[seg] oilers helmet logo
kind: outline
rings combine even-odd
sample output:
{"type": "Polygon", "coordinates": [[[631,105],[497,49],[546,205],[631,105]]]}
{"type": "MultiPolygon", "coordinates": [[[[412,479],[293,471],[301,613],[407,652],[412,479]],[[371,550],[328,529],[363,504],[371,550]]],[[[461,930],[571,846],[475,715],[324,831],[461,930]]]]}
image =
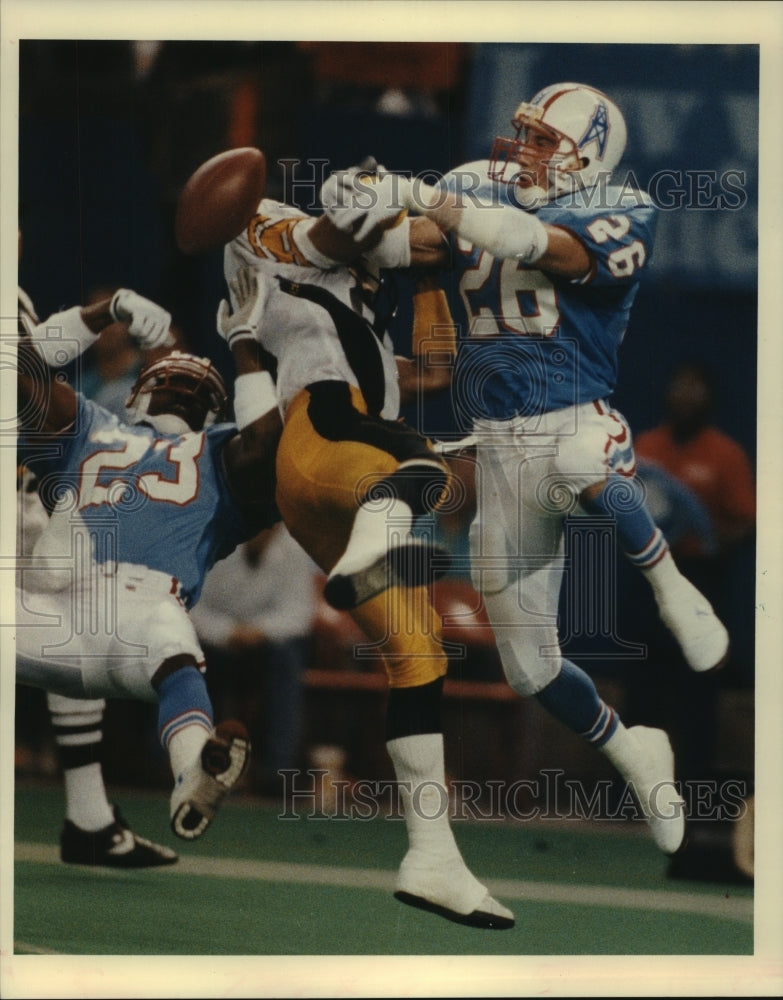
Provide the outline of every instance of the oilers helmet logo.
{"type": "Polygon", "coordinates": [[[598,150],[597,157],[600,161],[603,158],[607,143],[609,128],[607,107],[604,102],[599,101],[584,134],[576,145],[580,151],[591,142],[596,142],[598,150]]]}

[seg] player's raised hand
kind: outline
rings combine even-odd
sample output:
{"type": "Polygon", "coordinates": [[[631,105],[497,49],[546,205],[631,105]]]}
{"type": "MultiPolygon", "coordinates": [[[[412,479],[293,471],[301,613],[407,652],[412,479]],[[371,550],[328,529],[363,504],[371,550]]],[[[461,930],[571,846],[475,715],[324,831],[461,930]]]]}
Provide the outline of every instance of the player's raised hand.
{"type": "Polygon", "coordinates": [[[361,242],[377,225],[392,224],[403,217],[411,199],[411,181],[403,175],[388,172],[383,167],[375,166],[369,171],[365,165],[333,172],[321,187],[319,197],[327,215],[335,227],[350,234],[356,242],[361,242]]]}
{"type": "Polygon", "coordinates": [[[236,311],[232,313],[229,303],[224,299],[219,304],[216,321],[217,331],[230,347],[244,339],[257,339],[259,327],[270,289],[270,278],[256,270],[249,268],[241,268],[229,284],[237,305],[236,311]]]}
{"type": "Polygon", "coordinates": [[[171,315],[165,309],[131,290],[120,288],[111,299],[110,310],[112,318],[116,321],[127,323],[129,332],[143,350],[148,350],[173,344],[173,339],[170,334],[171,315]]]}

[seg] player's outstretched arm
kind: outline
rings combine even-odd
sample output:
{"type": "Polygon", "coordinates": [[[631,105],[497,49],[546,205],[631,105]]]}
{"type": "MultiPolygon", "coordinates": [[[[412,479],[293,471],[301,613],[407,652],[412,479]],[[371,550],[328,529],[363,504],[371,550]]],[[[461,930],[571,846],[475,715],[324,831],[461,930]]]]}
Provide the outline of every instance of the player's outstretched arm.
{"type": "Polygon", "coordinates": [[[476,246],[485,249],[495,257],[516,259],[524,264],[535,264],[537,269],[569,278],[583,278],[591,270],[591,258],[585,246],[570,232],[559,227],[542,223],[535,215],[509,205],[495,203],[489,204],[421,183],[408,183],[403,177],[399,197],[408,210],[434,222],[441,231],[454,233],[476,246]]]}
{"type": "Polygon", "coordinates": [[[57,434],[72,425],[76,415],[78,404],[73,388],[53,375],[53,370],[69,365],[95,342],[103,329],[116,322],[127,323],[130,334],[144,350],[168,343],[170,316],[166,310],[128,289],[119,289],[114,296],[88,306],[75,306],[52,315],[39,324],[22,321],[18,360],[18,408],[22,432],[33,427],[38,433],[57,434]]]}
{"type": "Polygon", "coordinates": [[[230,348],[236,369],[234,388],[234,413],[239,432],[225,446],[225,463],[230,485],[240,502],[251,507],[257,506],[261,517],[274,492],[274,468],[276,449],[283,428],[273,380],[262,364],[256,339],[269,289],[264,276],[250,269],[241,269],[230,284],[238,307],[232,315],[228,301],[221,301],[217,317],[217,331],[230,348]]]}
{"type": "Polygon", "coordinates": [[[445,293],[432,273],[422,272],[416,276],[413,299],[412,358],[397,357],[401,404],[407,405],[424,396],[433,395],[446,390],[450,386],[453,372],[453,361],[456,354],[456,330],[445,293]]]}
{"type": "Polygon", "coordinates": [[[446,263],[448,258],[447,245],[438,227],[424,218],[410,218],[400,199],[397,181],[409,183],[402,175],[392,174],[374,163],[332,173],[322,186],[319,196],[325,211],[307,230],[303,240],[297,239],[300,249],[311,263],[324,268],[353,262],[360,257],[380,268],[437,267],[446,263]]]}
{"type": "MultiPolygon", "coordinates": [[[[327,252],[346,252],[351,239],[359,253],[368,253],[366,241],[381,230],[380,250],[393,238],[394,228],[407,212],[415,218],[406,217],[408,257],[382,264],[387,267],[444,263],[446,254],[441,234],[454,233],[497,257],[514,259],[524,264],[535,264],[538,269],[569,278],[581,278],[590,272],[591,261],[588,251],[573,234],[561,228],[544,224],[535,215],[507,205],[487,203],[384,171],[380,167],[378,176],[370,183],[356,170],[335,172],[322,187],[321,197],[325,207],[324,219],[330,221],[340,234],[327,252]]],[[[326,239],[327,224],[319,219],[326,239]]],[[[320,229],[314,234],[321,240],[320,229]]],[[[379,249],[368,251],[377,254],[379,249]]]]}

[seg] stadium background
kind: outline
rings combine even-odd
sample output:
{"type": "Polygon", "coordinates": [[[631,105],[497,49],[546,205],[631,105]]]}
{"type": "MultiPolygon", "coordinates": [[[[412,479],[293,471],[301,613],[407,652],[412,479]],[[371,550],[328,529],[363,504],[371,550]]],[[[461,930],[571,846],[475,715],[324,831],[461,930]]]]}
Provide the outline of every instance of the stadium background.
{"type": "MultiPolygon", "coordinates": [[[[759,52],[757,45],[376,44],[167,42],[149,68],[126,42],[24,41],[20,47],[19,192],[24,251],[19,270],[20,284],[32,295],[41,316],[83,299],[91,288],[109,285],[129,286],[167,305],[194,349],[212,356],[230,380],[230,362],[213,332],[215,305],[223,293],[220,253],[195,260],[181,257],[173,243],[172,222],[177,192],[195,165],[228,146],[259,145],[271,164],[283,160],[320,161],[344,168],[370,153],[392,170],[446,172],[452,165],[485,155],[495,134],[506,134],[514,106],[550,81],[583,80],[612,94],[626,114],[630,138],[623,163],[644,188],[661,172],[740,172],[747,200],[738,209],[695,206],[662,213],[652,267],[640,292],[621,354],[620,382],[615,400],[636,433],[659,422],[666,376],[680,358],[705,357],[717,378],[716,422],[756,458],[757,213],[759,52]]],[[[731,621],[736,663],[724,683],[720,770],[746,775],[753,769],[753,546],[749,543],[736,557],[731,621]]],[[[108,781],[166,788],[169,780],[150,734],[143,756],[129,753],[128,746],[153,719],[145,705],[110,706],[108,781]]],[[[308,715],[314,738],[341,732],[370,756],[379,713],[377,704],[318,692],[308,715]],[[331,713],[335,726],[323,730],[323,716],[331,713]],[[369,720],[357,733],[356,712],[369,720]]],[[[521,711],[514,719],[526,726],[520,756],[536,766],[570,767],[569,774],[592,779],[607,774],[560,731],[521,711]]],[[[486,705],[451,716],[472,746],[465,771],[491,767],[503,754],[509,707],[486,705]]],[[[583,663],[623,709],[623,658],[597,663],[590,647],[583,663]]],[[[18,710],[17,742],[46,738],[45,721],[34,703],[36,693],[23,692],[18,710]]],[[[308,205],[313,186],[286,190],[283,170],[270,173],[269,192],[308,205]]],[[[428,433],[454,429],[450,408],[442,402],[422,413],[428,433]]],[[[633,601],[619,600],[623,633],[636,639],[633,601]]],[[[391,327],[403,350],[407,319],[401,278],[401,306],[391,327]]]]}

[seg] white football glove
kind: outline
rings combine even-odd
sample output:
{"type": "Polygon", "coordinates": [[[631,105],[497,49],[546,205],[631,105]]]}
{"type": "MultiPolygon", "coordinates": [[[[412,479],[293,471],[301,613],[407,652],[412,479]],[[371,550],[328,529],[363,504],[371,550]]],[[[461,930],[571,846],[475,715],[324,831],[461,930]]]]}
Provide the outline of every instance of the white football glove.
{"type": "Polygon", "coordinates": [[[403,175],[387,172],[380,166],[375,173],[368,172],[366,168],[354,167],[347,170],[333,172],[322,185],[319,196],[326,215],[337,228],[350,234],[356,242],[360,242],[378,224],[397,218],[411,205],[411,181],[403,175]]]}
{"type": "Polygon", "coordinates": [[[111,299],[110,312],[114,320],[128,324],[130,334],[142,349],[149,350],[162,346],[169,346],[174,343],[170,333],[171,316],[167,311],[155,303],[128,289],[119,289],[111,299]]]}
{"type": "Polygon", "coordinates": [[[230,279],[229,285],[237,303],[237,310],[232,315],[229,304],[224,298],[219,305],[216,319],[217,331],[230,347],[242,340],[249,339],[257,340],[261,318],[270,292],[270,277],[252,268],[241,268],[234,279],[230,279]]]}

